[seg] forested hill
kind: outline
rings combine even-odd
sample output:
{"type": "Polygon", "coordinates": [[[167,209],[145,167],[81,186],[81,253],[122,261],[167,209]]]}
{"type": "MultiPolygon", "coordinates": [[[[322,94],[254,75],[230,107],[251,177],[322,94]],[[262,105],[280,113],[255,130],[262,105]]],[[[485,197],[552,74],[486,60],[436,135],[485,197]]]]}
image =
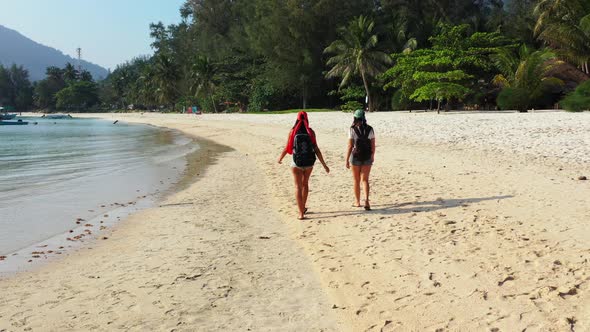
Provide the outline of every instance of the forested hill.
{"type": "MultiPolygon", "coordinates": [[[[74,64],[78,61],[53,48],[42,45],[24,36],[18,32],[0,25],[0,64],[7,66],[14,64],[21,65],[29,71],[30,79],[36,81],[45,78],[46,69],[51,66],[64,67],[67,62],[74,64]]],[[[104,68],[95,64],[84,61],[82,61],[82,67],[91,73],[95,79],[101,79],[107,77],[108,71],[104,68]]]]}

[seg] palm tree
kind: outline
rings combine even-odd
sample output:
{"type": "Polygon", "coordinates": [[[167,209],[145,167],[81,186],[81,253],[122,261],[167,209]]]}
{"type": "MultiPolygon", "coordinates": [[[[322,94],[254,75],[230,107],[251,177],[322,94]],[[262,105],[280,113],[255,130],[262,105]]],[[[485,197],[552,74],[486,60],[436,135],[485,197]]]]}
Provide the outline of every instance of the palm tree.
{"type": "Polygon", "coordinates": [[[56,81],[63,82],[64,78],[63,77],[63,70],[58,67],[52,66],[46,68],[46,75],[47,79],[53,80],[56,81]]]}
{"type": "Polygon", "coordinates": [[[394,51],[404,53],[409,53],[417,49],[418,45],[417,39],[411,35],[408,31],[408,18],[398,14],[394,16],[393,22],[390,27],[390,31],[392,35],[392,38],[390,38],[394,51]]]}
{"type": "Polygon", "coordinates": [[[557,54],[565,60],[580,67],[586,74],[590,74],[590,68],[588,64],[590,61],[590,1],[586,0],[541,0],[536,6],[534,10],[537,20],[534,31],[536,36],[547,43],[551,48],[555,49],[557,54]]]}
{"type": "Polygon", "coordinates": [[[68,62],[65,67],[63,71],[63,76],[67,83],[68,82],[72,82],[78,80],[79,74],[78,70],[70,63],[68,62]]]}
{"type": "Polygon", "coordinates": [[[155,86],[154,73],[154,68],[150,65],[146,65],[142,70],[139,78],[136,83],[137,85],[135,89],[139,99],[143,104],[153,106],[159,102],[155,99],[157,87],[155,86]]]}
{"type": "Polygon", "coordinates": [[[128,97],[128,88],[132,81],[131,70],[129,66],[122,66],[113,73],[111,78],[113,87],[115,91],[116,98],[119,105],[117,105],[123,109],[126,109],[130,101],[128,97]]]}
{"type": "Polygon", "coordinates": [[[564,84],[560,79],[550,76],[549,73],[554,67],[563,63],[557,60],[555,54],[545,49],[534,51],[524,44],[519,50],[517,55],[513,50],[505,48],[500,50],[493,58],[496,66],[501,74],[496,75],[493,79],[493,83],[503,89],[498,98],[500,105],[502,99],[506,100],[509,99],[513,102],[506,102],[505,105],[511,104],[520,111],[526,111],[536,98],[541,97],[548,87],[564,84]]]}
{"type": "Polygon", "coordinates": [[[213,95],[213,90],[215,89],[214,78],[216,72],[215,68],[210,61],[208,57],[202,56],[198,56],[192,66],[191,75],[191,90],[196,98],[200,95],[209,96],[213,105],[215,112],[217,112],[216,104],[213,95]]]}
{"type": "Polygon", "coordinates": [[[391,64],[391,59],[388,54],[378,50],[378,39],[377,34],[373,33],[375,24],[373,20],[361,15],[351,21],[347,27],[340,29],[341,38],[331,43],[323,52],[329,54],[334,54],[326,63],[333,68],[326,75],[327,78],[331,78],[338,77],[342,78],[339,88],[346,86],[355,76],[359,75],[362,79],[368,101],[369,110],[373,111],[369,87],[370,80],[385,71],[387,65],[391,64]]]}
{"type": "Polygon", "coordinates": [[[180,94],[180,92],[177,86],[180,76],[180,72],[172,56],[164,53],[160,53],[155,56],[154,61],[153,83],[155,84],[156,90],[156,97],[158,102],[164,105],[170,105],[172,110],[174,110],[177,99],[180,94]]]}

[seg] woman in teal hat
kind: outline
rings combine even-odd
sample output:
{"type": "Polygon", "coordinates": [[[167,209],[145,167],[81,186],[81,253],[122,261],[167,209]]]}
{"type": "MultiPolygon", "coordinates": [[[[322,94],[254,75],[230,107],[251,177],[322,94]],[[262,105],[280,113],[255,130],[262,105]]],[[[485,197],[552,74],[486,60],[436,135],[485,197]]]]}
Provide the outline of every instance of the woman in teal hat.
{"type": "Polygon", "coordinates": [[[348,141],[348,147],[346,155],[346,166],[349,170],[352,168],[355,199],[356,199],[354,206],[361,207],[360,200],[360,182],[363,183],[365,197],[364,202],[364,206],[365,210],[370,210],[369,191],[370,187],[369,182],[369,178],[372,165],[374,161],[375,149],[375,136],[373,128],[367,124],[364,111],[360,109],[355,111],[353,123],[349,130],[348,141]]]}

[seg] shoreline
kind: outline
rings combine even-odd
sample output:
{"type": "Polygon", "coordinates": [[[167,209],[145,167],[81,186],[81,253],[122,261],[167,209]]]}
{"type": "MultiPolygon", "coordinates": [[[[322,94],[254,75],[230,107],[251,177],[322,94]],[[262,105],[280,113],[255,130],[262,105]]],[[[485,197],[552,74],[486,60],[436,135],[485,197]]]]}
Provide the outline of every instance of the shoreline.
{"type": "MultiPolygon", "coordinates": [[[[59,233],[8,253],[4,254],[5,259],[0,262],[0,280],[17,277],[21,274],[34,271],[44,266],[60,260],[75,252],[89,248],[105,238],[111,232],[117,229],[119,224],[132,215],[156,206],[170,196],[196,181],[196,174],[194,169],[202,169],[206,168],[208,160],[201,162],[201,156],[208,157],[211,151],[222,150],[216,146],[211,149],[210,145],[215,143],[195,137],[175,129],[156,126],[151,126],[163,131],[169,131],[188,138],[200,147],[192,152],[188,152],[183,158],[174,163],[184,162],[184,170],[175,175],[173,181],[161,188],[155,187],[150,191],[123,202],[115,202],[94,207],[93,214],[100,210],[99,214],[87,219],[79,218],[69,231],[59,233]]],[[[159,179],[161,184],[166,180],[167,175],[159,179]]],[[[86,213],[79,213],[80,217],[86,213]]],[[[150,126],[149,124],[138,124],[150,126]]],[[[99,120],[105,119],[95,118],[99,120]]]]}
{"type": "Polygon", "coordinates": [[[16,330],[41,329],[72,331],[95,329],[136,329],[193,331],[196,325],[205,330],[236,330],[249,326],[255,330],[262,326],[283,326],[290,331],[312,330],[341,331],[340,325],[332,317],[314,274],[305,270],[307,259],[285,234],[282,224],[275,218],[271,226],[257,225],[258,221],[275,214],[271,209],[252,210],[243,205],[235,206],[235,215],[224,211],[228,208],[224,192],[230,190],[234,196],[232,202],[251,200],[250,205],[260,202],[254,191],[261,187],[256,176],[240,177],[255,170],[235,152],[223,147],[218,151],[208,146],[197,162],[209,165],[204,171],[196,169],[197,181],[168,197],[159,206],[133,214],[111,231],[107,239],[33,271],[0,281],[0,292],[10,295],[0,298],[0,329],[16,330]],[[223,304],[235,296],[239,305],[223,304]],[[257,256],[260,251],[269,256],[261,261],[257,256]],[[219,312],[213,316],[202,314],[210,310],[219,312]],[[43,284],[41,291],[31,293],[29,289],[36,289],[43,284]],[[296,265],[285,265],[284,257],[296,265]],[[226,188],[219,190],[220,180],[226,188]],[[250,272],[236,275],[242,269],[250,272]],[[266,294],[266,299],[261,301],[261,294],[266,294]],[[28,314],[33,306],[36,313],[28,314]],[[242,190],[235,193],[236,185],[242,190]],[[250,195],[240,196],[250,190],[250,195]]]}
{"type": "MultiPolygon", "coordinates": [[[[310,221],[296,222],[290,173],[287,166],[277,166],[275,160],[292,119],[262,118],[255,120],[226,116],[197,118],[188,116],[149,114],[145,116],[109,114],[124,121],[147,122],[176,128],[232,147],[199,181],[160,207],[134,217],[117,233],[109,251],[125,250],[125,260],[113,262],[113,271],[99,272],[86,265],[105,266],[102,249],[92,263],[84,256],[73,261],[85,276],[101,276],[99,280],[76,277],[65,284],[80,292],[76,299],[48,304],[78,317],[85,311],[96,314],[85,323],[77,317],[72,324],[80,329],[107,324],[129,329],[160,329],[164,328],[222,330],[249,327],[256,331],[281,327],[287,330],[437,330],[566,330],[573,319],[576,330],[590,328],[590,270],[587,261],[589,231],[587,226],[590,189],[587,182],[571,179],[576,170],[557,171],[553,166],[507,155],[452,146],[395,145],[398,138],[378,133],[379,156],[372,174],[373,211],[368,213],[350,208],[350,176],[343,168],[343,134],[326,121],[311,122],[332,172],[329,176],[317,170],[311,176],[310,221]],[[149,228],[142,221],[164,220],[167,227],[149,228]],[[149,248],[140,258],[137,252],[124,249],[132,246],[149,248]],[[115,313],[131,305],[125,318],[115,313]],[[160,310],[151,300],[167,302],[160,310]],[[122,276],[132,270],[137,281],[122,276]],[[91,308],[81,300],[90,301],[99,308],[91,308]],[[251,302],[270,304],[261,308],[251,302]],[[327,325],[312,325],[323,320],[327,325]]],[[[17,317],[35,303],[25,290],[49,277],[45,296],[68,299],[71,293],[52,278],[64,272],[54,269],[41,276],[35,274],[11,283],[0,282],[0,290],[16,289],[15,294],[0,300],[3,308],[21,302],[21,309],[0,309],[0,329],[6,317],[17,317]]],[[[69,318],[44,307],[24,321],[33,328],[44,317],[51,317],[52,326],[59,326],[69,318]]],[[[339,115],[321,115],[322,119],[340,119],[339,115]]],[[[18,318],[12,318],[7,323],[18,324],[18,318]]]]}

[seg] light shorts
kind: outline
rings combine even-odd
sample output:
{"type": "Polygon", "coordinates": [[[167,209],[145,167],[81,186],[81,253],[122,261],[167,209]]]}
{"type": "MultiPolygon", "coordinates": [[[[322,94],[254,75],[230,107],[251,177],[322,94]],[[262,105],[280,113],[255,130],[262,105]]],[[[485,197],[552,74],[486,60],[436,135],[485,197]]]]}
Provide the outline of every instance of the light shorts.
{"type": "Polygon", "coordinates": [[[373,161],[370,159],[369,159],[365,161],[361,161],[357,160],[351,155],[351,156],[349,160],[350,164],[354,166],[371,166],[373,165],[373,161]]]}
{"type": "Polygon", "coordinates": [[[297,166],[294,161],[292,161],[291,166],[293,168],[297,168],[303,170],[311,169],[315,166],[311,165],[313,166],[297,166]]]}

